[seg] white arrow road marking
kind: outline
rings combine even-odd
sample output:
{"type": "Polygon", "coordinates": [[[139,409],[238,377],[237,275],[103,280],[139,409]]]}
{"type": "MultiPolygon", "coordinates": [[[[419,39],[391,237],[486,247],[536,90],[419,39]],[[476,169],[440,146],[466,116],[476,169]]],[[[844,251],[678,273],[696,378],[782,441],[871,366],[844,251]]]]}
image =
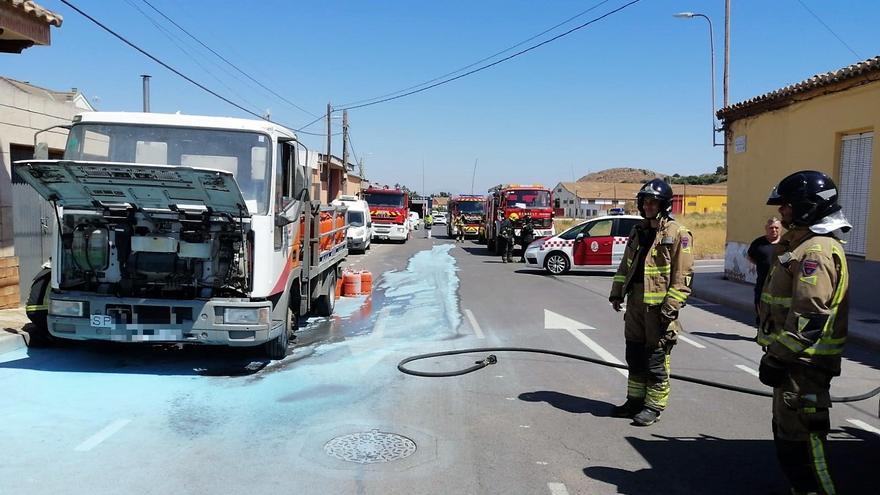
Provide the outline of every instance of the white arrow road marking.
{"type": "MultiPolygon", "coordinates": [[[[609,352],[581,332],[580,329],[589,330],[594,330],[595,328],[546,309],[545,310],[545,329],[564,329],[590,349],[603,360],[617,364],[624,364],[609,352]]],[[[626,369],[614,368],[619,372],[625,376],[629,376],[626,369]]]]}
{"type": "Polygon", "coordinates": [[[129,419],[120,419],[113,422],[75,447],[75,451],[84,452],[89,451],[123,428],[123,427],[132,421],[129,419]]]}
{"type": "Polygon", "coordinates": [[[754,369],[744,365],[739,364],[735,366],[741,370],[746,372],[756,377],[760,376],[759,375],[758,371],[754,370],[754,369]]]}
{"type": "Polygon", "coordinates": [[[677,337],[680,340],[700,349],[705,349],[706,347],[702,344],[696,341],[686,337],[679,333],[677,337]]]}
{"type": "Polygon", "coordinates": [[[562,483],[554,483],[550,482],[552,483],[547,483],[549,490],[550,488],[551,495],[569,495],[566,486],[562,483]]]}
{"type": "Polygon", "coordinates": [[[484,339],[485,337],[473,313],[470,309],[465,309],[465,314],[477,338],[484,339]]]}
{"type": "Polygon", "coordinates": [[[880,435],[880,429],[872,426],[860,420],[854,419],[847,419],[848,422],[864,430],[875,434],[880,435]]]}

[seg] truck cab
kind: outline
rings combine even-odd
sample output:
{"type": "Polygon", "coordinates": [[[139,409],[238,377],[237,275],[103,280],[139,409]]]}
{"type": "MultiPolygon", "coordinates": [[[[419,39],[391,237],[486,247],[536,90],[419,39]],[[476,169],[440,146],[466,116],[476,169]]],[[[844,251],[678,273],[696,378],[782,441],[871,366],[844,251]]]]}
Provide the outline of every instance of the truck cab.
{"type": "Polygon", "coordinates": [[[47,332],[60,339],[242,346],[264,345],[269,357],[283,359],[299,316],[309,312],[329,315],[333,308],[339,265],[347,253],[344,208],[324,207],[309,198],[311,175],[300,158],[308,155],[290,130],[267,121],[150,113],[94,112],[78,115],[71,124],[63,160],[25,160],[13,164],[18,175],[55,206],[59,227],[56,231],[47,332]]]}

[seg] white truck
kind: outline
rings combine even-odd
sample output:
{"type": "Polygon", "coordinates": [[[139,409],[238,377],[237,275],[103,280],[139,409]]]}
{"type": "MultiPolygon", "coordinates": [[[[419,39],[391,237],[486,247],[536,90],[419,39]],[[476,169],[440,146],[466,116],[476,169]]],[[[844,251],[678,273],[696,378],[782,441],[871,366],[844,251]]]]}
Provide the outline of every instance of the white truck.
{"type": "Polygon", "coordinates": [[[56,233],[47,325],[50,337],[62,339],[242,346],[262,345],[270,359],[284,358],[300,315],[312,312],[328,317],[333,311],[340,264],[347,255],[345,207],[324,206],[310,198],[312,170],[303,163],[304,149],[293,132],[268,121],[149,113],[91,112],[73,118],[63,160],[26,160],[13,164],[19,176],[55,205],[59,226],[56,233]]]}

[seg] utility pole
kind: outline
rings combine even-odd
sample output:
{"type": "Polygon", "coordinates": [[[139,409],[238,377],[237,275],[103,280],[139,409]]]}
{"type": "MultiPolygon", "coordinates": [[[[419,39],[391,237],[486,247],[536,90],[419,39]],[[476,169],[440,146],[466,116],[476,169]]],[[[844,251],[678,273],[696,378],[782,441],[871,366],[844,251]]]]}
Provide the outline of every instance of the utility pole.
{"type": "Polygon", "coordinates": [[[475,161],[473,169],[472,180],[471,194],[473,195],[474,193],[474,187],[475,177],[478,161],[478,157],[475,161]]]}
{"type": "Polygon", "coordinates": [[[143,113],[150,113],[150,80],[151,76],[147,74],[142,74],[142,83],[143,105],[143,113]]]}
{"type": "Polygon", "coordinates": [[[728,99],[729,71],[729,56],[730,34],[730,0],[725,0],[725,11],[724,52],[723,85],[723,108],[727,107],[729,102],[728,99]]]}
{"type": "Polygon", "coordinates": [[[332,108],[330,103],[328,101],[326,115],[326,149],[325,162],[320,165],[321,168],[319,172],[318,200],[322,200],[321,196],[324,177],[326,176],[328,184],[328,204],[329,202],[329,177],[331,154],[331,141],[332,131],[331,122],[332,108]],[[324,169],[325,165],[327,170],[325,176],[324,169]]]}
{"type": "Polygon", "coordinates": [[[425,187],[425,163],[423,158],[422,160],[422,190],[421,192],[422,196],[426,196],[425,187]]]}
{"type": "Polygon", "coordinates": [[[342,155],[343,162],[342,183],[342,193],[346,193],[348,170],[348,138],[349,132],[348,115],[347,110],[343,110],[343,137],[342,146],[343,150],[342,155]]]}

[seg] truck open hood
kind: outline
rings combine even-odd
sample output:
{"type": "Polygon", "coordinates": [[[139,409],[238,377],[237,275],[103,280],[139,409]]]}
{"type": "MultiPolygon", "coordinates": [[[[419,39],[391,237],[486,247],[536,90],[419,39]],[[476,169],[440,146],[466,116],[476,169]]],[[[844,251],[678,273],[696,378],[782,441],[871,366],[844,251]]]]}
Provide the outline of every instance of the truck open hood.
{"type": "Polygon", "coordinates": [[[226,171],[178,166],[55,160],[30,160],[12,164],[19,177],[30,185],[43,197],[66,207],[98,208],[127,203],[137,208],[151,208],[170,209],[190,207],[200,208],[204,207],[238,216],[250,216],[240,190],[231,173],[226,171]]]}

